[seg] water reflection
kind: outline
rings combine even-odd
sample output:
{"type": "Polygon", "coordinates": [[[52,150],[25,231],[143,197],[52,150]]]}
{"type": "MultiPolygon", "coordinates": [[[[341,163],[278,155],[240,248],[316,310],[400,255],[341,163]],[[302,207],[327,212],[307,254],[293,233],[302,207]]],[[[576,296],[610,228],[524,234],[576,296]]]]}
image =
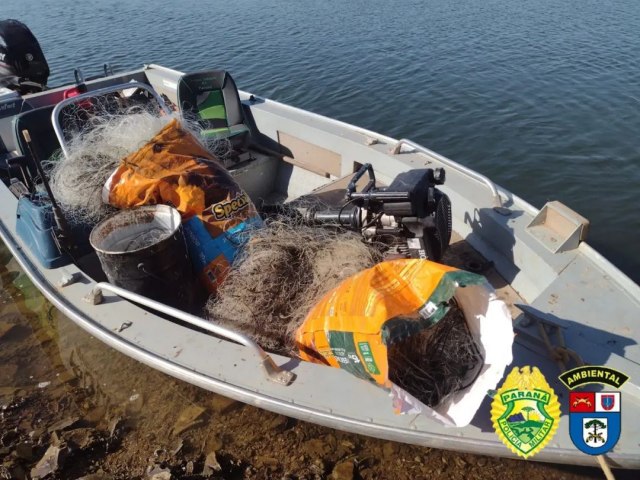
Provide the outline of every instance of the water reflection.
{"type": "Polygon", "coordinates": [[[372,439],[301,422],[232,401],[167,376],[118,353],[87,334],[46,302],[2,246],[0,250],[0,432],[0,478],[22,478],[50,474],[48,478],[196,478],[297,478],[301,479],[446,478],[495,478],[501,475],[526,475],[531,479],[600,477],[599,470],[579,469],[451,453],[372,439]]]}

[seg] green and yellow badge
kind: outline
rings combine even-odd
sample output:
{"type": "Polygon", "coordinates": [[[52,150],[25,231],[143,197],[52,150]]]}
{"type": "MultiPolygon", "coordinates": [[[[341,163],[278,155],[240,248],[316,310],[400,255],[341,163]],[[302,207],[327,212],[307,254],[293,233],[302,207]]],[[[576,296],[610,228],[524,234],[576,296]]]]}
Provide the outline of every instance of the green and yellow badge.
{"type": "Polygon", "coordinates": [[[495,431],[505,445],[518,455],[527,458],[532,456],[544,448],[554,435],[558,427],[560,416],[560,406],[556,395],[538,368],[525,366],[521,368],[515,367],[498,390],[492,402],[491,411],[491,418],[495,431]]]}

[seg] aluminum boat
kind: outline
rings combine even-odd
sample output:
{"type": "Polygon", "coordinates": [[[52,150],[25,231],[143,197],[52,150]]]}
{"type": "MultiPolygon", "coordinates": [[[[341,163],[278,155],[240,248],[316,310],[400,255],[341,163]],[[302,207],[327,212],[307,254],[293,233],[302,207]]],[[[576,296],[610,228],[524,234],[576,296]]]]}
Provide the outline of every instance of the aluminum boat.
{"type": "MultiPolygon", "coordinates": [[[[640,417],[640,287],[585,242],[589,221],[561,203],[552,201],[538,209],[473,170],[405,138],[399,140],[239,90],[242,125],[251,135],[252,145],[241,160],[229,168],[233,176],[254,201],[289,202],[301,196],[343,192],[347,181],[365,163],[371,163],[380,182],[388,184],[400,173],[415,168],[445,168],[448,181],[440,187],[452,200],[453,232],[451,244],[443,262],[483,273],[510,308],[515,334],[513,366],[537,365],[560,398],[562,414],[559,429],[551,442],[533,458],[538,461],[596,466],[596,459],[579,451],[570,440],[568,421],[568,390],[557,377],[576,360],[617,369],[630,377],[622,389],[623,420],[640,417]]],[[[77,85],[70,84],[26,95],[6,94],[0,97],[0,158],[4,181],[0,183],[0,237],[39,290],[54,306],[92,335],[126,355],[193,385],[267,410],[349,432],[429,447],[515,458],[494,432],[490,417],[490,397],[486,399],[467,428],[447,428],[419,415],[395,415],[387,392],[340,370],[268,353],[244,335],[106,283],[88,266],[45,256],[48,247],[19,232],[21,217],[17,214],[20,193],[9,178],[21,169],[19,158],[31,155],[19,133],[28,127],[34,149],[44,158],[54,149],[65,148],[64,136],[60,131],[59,113],[64,106],[90,97],[137,87],[165,106],[178,103],[177,86],[183,73],[154,64],[127,73],[114,73],[105,67],[105,75],[81,82],[83,89],[69,94],[77,85]]],[[[616,447],[606,455],[609,466],[621,468],[640,468],[640,423],[626,420],[616,447]]]]}

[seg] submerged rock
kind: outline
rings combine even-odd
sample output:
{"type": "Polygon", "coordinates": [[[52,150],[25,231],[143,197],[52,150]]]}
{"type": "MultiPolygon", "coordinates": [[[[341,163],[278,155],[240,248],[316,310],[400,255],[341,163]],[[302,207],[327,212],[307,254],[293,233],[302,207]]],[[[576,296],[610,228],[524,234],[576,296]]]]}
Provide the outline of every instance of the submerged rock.
{"type": "Polygon", "coordinates": [[[313,438],[305,442],[302,446],[303,451],[309,455],[313,458],[322,458],[328,454],[332,448],[321,439],[317,438],[313,438]]]}
{"type": "Polygon", "coordinates": [[[144,404],[144,399],[142,394],[138,393],[133,393],[129,398],[126,407],[126,412],[130,414],[135,414],[141,412],[143,408],[144,404]]]}
{"type": "Polygon", "coordinates": [[[282,415],[276,415],[273,419],[267,422],[267,428],[272,431],[276,433],[281,433],[295,423],[294,420],[282,415]]]}
{"type": "Polygon", "coordinates": [[[215,413],[224,415],[228,413],[237,408],[241,407],[243,404],[237,401],[223,396],[217,395],[213,395],[210,401],[211,407],[215,413]]]}
{"type": "Polygon", "coordinates": [[[25,443],[21,443],[16,446],[15,450],[15,454],[17,458],[22,459],[30,462],[33,458],[33,454],[32,445],[25,443]]]}
{"type": "Polygon", "coordinates": [[[0,479],[4,480],[7,479],[7,480],[11,478],[11,473],[7,467],[3,465],[0,465],[0,479]]]}
{"type": "Polygon", "coordinates": [[[61,467],[65,457],[66,457],[66,449],[56,445],[51,445],[37,464],[31,471],[31,477],[34,479],[40,479],[56,472],[61,467]]]}
{"type": "Polygon", "coordinates": [[[4,323],[4,322],[0,324],[0,339],[1,339],[11,332],[16,326],[16,324],[10,323],[4,323]]]}
{"type": "Polygon", "coordinates": [[[61,431],[73,426],[79,421],[79,417],[74,416],[72,417],[68,417],[55,423],[48,428],[49,433],[56,431],[61,431]]]}
{"type": "Polygon", "coordinates": [[[86,450],[96,446],[104,442],[105,440],[99,432],[91,428],[79,428],[70,431],[64,432],[61,436],[64,442],[68,444],[72,448],[83,450],[86,450]]]}
{"type": "Polygon", "coordinates": [[[212,450],[207,456],[205,460],[202,475],[206,477],[211,476],[214,472],[218,472],[222,470],[222,468],[217,459],[216,452],[212,450]]]}
{"type": "Polygon", "coordinates": [[[205,449],[203,450],[216,452],[222,449],[224,445],[224,443],[221,437],[217,435],[208,438],[207,439],[205,443],[205,449]]]}
{"type": "Polygon", "coordinates": [[[147,474],[147,480],[171,480],[172,478],[171,472],[169,469],[157,467],[153,467],[147,474]]]}
{"type": "Polygon", "coordinates": [[[108,427],[109,438],[113,439],[118,437],[122,432],[124,428],[124,422],[121,417],[117,417],[110,420],[108,427]]]}
{"type": "Polygon", "coordinates": [[[85,424],[95,425],[101,422],[104,418],[106,414],[106,408],[103,406],[99,406],[92,408],[85,413],[82,419],[85,424]]]}
{"type": "Polygon", "coordinates": [[[180,438],[177,443],[173,450],[171,452],[171,456],[175,456],[179,454],[182,449],[184,445],[184,441],[180,438]]]}
{"type": "Polygon", "coordinates": [[[258,455],[255,459],[256,465],[258,466],[277,467],[280,463],[281,462],[277,459],[272,457],[260,455],[258,455]]]}
{"type": "Polygon", "coordinates": [[[18,463],[11,461],[9,461],[4,468],[0,466],[0,479],[23,480],[27,480],[27,475],[25,471],[22,466],[18,463]]]}
{"type": "Polygon", "coordinates": [[[178,419],[172,429],[173,435],[179,435],[191,428],[204,422],[203,418],[206,411],[204,408],[196,405],[190,405],[182,411],[178,419]]]}

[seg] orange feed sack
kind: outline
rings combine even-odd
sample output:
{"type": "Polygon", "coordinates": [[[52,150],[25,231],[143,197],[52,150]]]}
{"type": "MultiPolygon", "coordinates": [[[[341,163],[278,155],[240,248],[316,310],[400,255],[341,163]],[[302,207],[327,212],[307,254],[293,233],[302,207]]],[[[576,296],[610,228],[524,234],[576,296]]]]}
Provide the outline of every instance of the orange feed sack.
{"type": "Polygon", "coordinates": [[[456,283],[455,277],[462,274],[466,279],[475,282],[477,276],[447,266],[424,260],[404,259],[382,262],[349,278],[323,297],[310,312],[295,335],[302,359],[345,369],[359,377],[372,380],[385,387],[391,386],[388,376],[387,348],[384,335],[394,330],[384,330],[385,325],[390,319],[412,325],[406,331],[417,331],[436,323],[446,312],[446,303],[453,294],[456,283]],[[428,318],[419,317],[418,311],[429,311],[428,318]]]}

